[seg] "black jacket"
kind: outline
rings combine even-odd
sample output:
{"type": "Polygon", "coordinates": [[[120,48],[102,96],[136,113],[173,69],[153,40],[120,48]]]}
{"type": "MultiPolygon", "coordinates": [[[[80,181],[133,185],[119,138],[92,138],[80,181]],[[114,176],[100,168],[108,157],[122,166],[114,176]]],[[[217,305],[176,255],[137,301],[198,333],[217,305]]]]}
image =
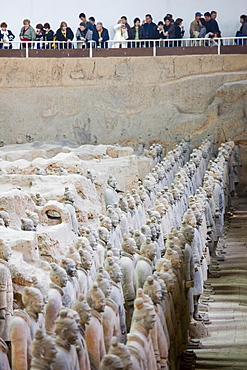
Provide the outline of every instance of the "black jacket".
{"type": "Polygon", "coordinates": [[[174,23],[170,23],[170,25],[168,26],[164,25],[164,32],[168,32],[168,38],[170,39],[174,39],[175,37],[175,25],[174,23]]]}
{"type": "Polygon", "coordinates": [[[54,31],[50,30],[49,30],[47,34],[44,30],[43,33],[43,40],[46,41],[53,41],[54,37],[54,31]]]}
{"type": "MultiPolygon", "coordinates": [[[[129,37],[128,38],[128,39],[133,40],[135,39],[136,32],[136,28],[135,27],[131,27],[128,32],[129,37]]],[[[143,26],[139,26],[139,39],[141,40],[146,38],[146,37],[145,28],[144,30],[143,26]]]]}
{"type": "Polygon", "coordinates": [[[97,41],[98,37],[97,39],[97,33],[96,26],[91,23],[92,22],[87,21],[86,24],[87,29],[91,30],[93,33],[93,40],[96,41],[97,41]]]}
{"type": "Polygon", "coordinates": [[[72,43],[67,43],[67,40],[71,40],[72,41],[74,37],[73,30],[72,32],[71,28],[67,27],[66,32],[66,38],[63,34],[60,28],[57,31],[55,36],[57,41],[64,41],[64,44],[57,44],[58,49],[67,49],[67,48],[71,49],[72,47],[72,43]]]}
{"type": "Polygon", "coordinates": [[[95,41],[97,41],[97,45],[97,46],[101,46],[101,48],[107,48],[109,43],[105,42],[109,40],[109,33],[107,29],[105,28],[103,28],[102,32],[100,37],[99,38],[98,30],[97,33],[97,37],[95,41]],[[99,39],[101,37],[104,40],[101,42],[98,41],[99,39]]]}
{"type": "Polygon", "coordinates": [[[211,18],[208,22],[207,21],[205,25],[206,27],[207,33],[212,32],[210,33],[217,34],[219,37],[220,33],[220,32],[218,24],[216,20],[212,19],[211,18]]]}
{"type": "Polygon", "coordinates": [[[176,38],[180,39],[183,38],[185,31],[181,29],[181,27],[177,24],[175,24],[175,38],[178,39],[176,38]]]}
{"type": "Polygon", "coordinates": [[[153,22],[149,23],[151,24],[146,23],[143,25],[145,32],[146,37],[144,38],[151,39],[157,39],[157,27],[155,23],[153,22]]]}

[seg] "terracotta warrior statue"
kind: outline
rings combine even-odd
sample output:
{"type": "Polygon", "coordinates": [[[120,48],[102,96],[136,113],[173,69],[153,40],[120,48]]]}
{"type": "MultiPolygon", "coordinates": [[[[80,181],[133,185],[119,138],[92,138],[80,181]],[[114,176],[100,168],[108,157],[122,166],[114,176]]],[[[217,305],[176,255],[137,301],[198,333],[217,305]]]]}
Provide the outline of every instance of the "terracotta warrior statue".
{"type": "Polygon", "coordinates": [[[75,199],[75,197],[72,191],[67,187],[65,188],[64,197],[65,201],[64,203],[70,214],[71,222],[72,226],[72,230],[74,233],[78,235],[78,222],[76,216],[74,205],[75,199]]]}
{"type": "Polygon", "coordinates": [[[0,239],[0,336],[4,341],[8,342],[10,341],[9,332],[10,327],[10,323],[13,313],[13,288],[11,275],[8,262],[10,258],[12,253],[9,245],[0,239]]]}
{"type": "Polygon", "coordinates": [[[64,258],[61,260],[60,267],[62,267],[66,271],[68,280],[66,286],[64,288],[63,305],[67,307],[71,307],[72,303],[77,299],[79,292],[79,285],[78,281],[77,276],[76,264],[73,259],[69,258],[64,258]]]}
{"type": "Polygon", "coordinates": [[[126,321],[124,305],[124,300],[122,287],[120,283],[121,282],[122,274],[121,267],[116,261],[113,256],[110,256],[106,258],[105,265],[105,270],[109,273],[112,285],[112,289],[110,297],[118,306],[120,325],[122,336],[122,341],[125,342],[126,340],[126,321]]]}
{"type": "Polygon", "coordinates": [[[80,265],[79,263],[77,269],[78,277],[79,289],[79,293],[83,295],[85,297],[88,291],[91,287],[93,283],[92,277],[90,273],[93,263],[93,259],[92,255],[88,250],[84,249],[80,249],[79,251],[80,259],[80,265]]]}
{"type": "Polygon", "coordinates": [[[60,309],[59,315],[55,322],[55,329],[56,336],[55,340],[57,353],[52,369],[55,370],[79,370],[80,368],[76,349],[76,345],[78,340],[79,330],[78,324],[76,320],[75,311],[64,307],[60,309]]]}
{"type": "Polygon", "coordinates": [[[142,245],[140,251],[141,254],[138,259],[135,270],[135,275],[137,288],[142,288],[148,276],[152,275],[153,270],[154,266],[153,265],[153,261],[156,256],[156,247],[154,243],[152,242],[150,238],[147,238],[145,242],[142,245]]]}
{"type": "Polygon", "coordinates": [[[100,227],[98,230],[98,235],[99,239],[98,244],[96,248],[97,253],[99,258],[99,266],[103,267],[104,263],[104,259],[106,247],[110,239],[110,233],[108,229],[104,227],[100,227]]]}
{"type": "Polygon", "coordinates": [[[105,194],[104,195],[106,207],[109,205],[114,206],[114,202],[115,204],[117,201],[117,194],[116,190],[117,186],[117,182],[114,176],[113,175],[109,175],[109,177],[107,181],[107,186],[105,190],[105,194]]]}
{"type": "Polygon", "coordinates": [[[44,304],[43,297],[41,293],[37,288],[29,287],[25,287],[23,291],[22,299],[25,309],[23,310],[19,309],[14,311],[14,315],[11,321],[10,330],[11,346],[11,350],[12,370],[23,370],[30,369],[30,367],[32,356],[31,344],[37,329],[44,330],[44,322],[43,317],[39,315],[42,313],[44,308],[44,304]]]}
{"type": "Polygon", "coordinates": [[[156,321],[153,329],[151,330],[151,334],[153,345],[157,350],[155,351],[157,364],[160,364],[160,369],[169,369],[168,365],[168,361],[169,343],[164,333],[157,305],[161,302],[162,296],[162,292],[160,283],[152,276],[149,276],[146,281],[143,288],[143,292],[149,296],[154,304],[156,315],[156,321]]]}
{"type": "Polygon", "coordinates": [[[87,294],[87,301],[91,309],[92,316],[90,321],[88,325],[86,325],[86,340],[90,362],[91,370],[99,370],[101,361],[106,353],[105,348],[104,340],[103,323],[102,313],[104,312],[105,308],[105,298],[104,294],[100,288],[99,288],[97,283],[94,283],[92,287],[87,294]]]}
{"type": "Polygon", "coordinates": [[[32,345],[32,352],[33,358],[31,364],[31,369],[29,370],[52,370],[52,364],[55,360],[57,354],[57,350],[55,344],[55,342],[53,338],[45,334],[42,329],[37,329],[32,345]]]}
{"type": "Polygon", "coordinates": [[[121,335],[119,315],[118,306],[110,297],[112,289],[112,283],[109,274],[102,268],[100,268],[98,273],[96,274],[95,279],[99,287],[103,292],[105,296],[105,300],[106,304],[104,312],[102,313],[103,321],[104,340],[105,344],[106,353],[108,353],[110,346],[112,336],[117,336],[120,341],[121,339],[121,335]]]}
{"type": "Polygon", "coordinates": [[[135,267],[136,263],[136,243],[134,239],[129,237],[125,234],[123,237],[121,257],[120,261],[122,272],[122,277],[121,281],[124,297],[125,306],[126,314],[126,320],[127,332],[129,332],[131,324],[132,317],[134,309],[134,302],[136,295],[135,267]]]}
{"type": "Polygon", "coordinates": [[[91,369],[90,364],[87,347],[85,336],[86,336],[86,325],[88,325],[91,319],[91,309],[88,304],[87,302],[82,295],[79,295],[79,298],[72,305],[71,309],[75,310],[77,313],[79,317],[79,336],[77,348],[77,352],[79,363],[80,370],[81,369],[85,370],[89,370],[91,369]]]}
{"type": "Polygon", "coordinates": [[[36,193],[36,197],[35,202],[37,206],[44,206],[46,204],[46,200],[42,197],[40,193],[36,193]]]}
{"type": "Polygon", "coordinates": [[[138,298],[135,300],[134,307],[135,307],[133,317],[130,334],[128,334],[127,345],[135,357],[136,361],[138,367],[135,367],[134,370],[140,369],[144,370],[157,369],[157,366],[150,334],[150,330],[154,327],[156,316],[153,305],[144,302],[143,298],[138,298]]]}
{"type": "Polygon", "coordinates": [[[48,302],[46,306],[46,314],[45,321],[46,333],[49,335],[55,336],[54,329],[54,324],[59,314],[59,311],[62,305],[62,298],[64,294],[63,288],[66,287],[68,279],[67,274],[65,270],[54,263],[51,263],[50,280],[51,280],[50,287],[48,294],[48,302]]]}

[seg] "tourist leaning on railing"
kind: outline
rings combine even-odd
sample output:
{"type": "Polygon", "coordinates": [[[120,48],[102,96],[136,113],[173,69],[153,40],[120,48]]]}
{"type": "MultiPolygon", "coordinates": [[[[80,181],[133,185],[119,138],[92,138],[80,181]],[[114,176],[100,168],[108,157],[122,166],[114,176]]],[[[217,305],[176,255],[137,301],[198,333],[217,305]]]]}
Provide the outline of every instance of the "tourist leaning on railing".
{"type": "Polygon", "coordinates": [[[70,27],[68,27],[66,22],[62,21],[60,25],[60,27],[57,31],[55,37],[57,41],[65,41],[62,43],[58,43],[57,46],[60,49],[71,49],[73,45],[72,43],[73,37],[74,39],[74,34],[70,27]]]}
{"type": "MultiPolygon", "coordinates": [[[[182,39],[184,35],[185,31],[183,25],[182,26],[183,19],[181,18],[177,18],[175,22],[174,21],[175,35],[175,39],[182,39]]],[[[174,44],[175,47],[178,46],[180,47],[181,45],[181,41],[175,41],[174,44]]]]}
{"type": "Polygon", "coordinates": [[[49,43],[49,41],[53,41],[54,39],[54,32],[51,28],[49,23],[45,23],[44,25],[43,32],[43,36],[42,38],[44,42],[43,44],[43,48],[49,49],[54,48],[53,44],[49,43]]]}
{"type": "MultiPolygon", "coordinates": [[[[134,24],[134,26],[130,28],[128,32],[129,36],[128,40],[136,40],[136,41],[145,39],[145,31],[143,27],[141,24],[140,18],[136,17],[133,22],[134,24]]],[[[128,47],[134,48],[137,47],[137,48],[145,46],[144,45],[144,43],[134,42],[130,43],[128,43],[128,47]]]]}
{"type": "Polygon", "coordinates": [[[43,25],[40,23],[36,25],[36,41],[40,41],[36,43],[36,47],[37,49],[41,49],[42,48],[42,44],[40,42],[43,38],[43,25]]]}
{"type": "Polygon", "coordinates": [[[217,12],[215,11],[211,11],[211,17],[214,21],[215,20],[218,30],[217,31],[217,35],[218,37],[222,37],[221,32],[219,28],[218,22],[216,20],[217,16],[217,12]]]}
{"type": "Polygon", "coordinates": [[[7,28],[7,24],[4,22],[2,22],[0,26],[1,27],[0,34],[0,49],[12,49],[12,47],[11,40],[12,42],[15,38],[14,34],[9,30],[7,28]]]}
{"type": "Polygon", "coordinates": [[[21,41],[24,41],[20,44],[22,48],[26,48],[27,45],[29,49],[30,48],[31,48],[32,43],[25,43],[28,41],[35,41],[36,39],[36,34],[34,29],[31,25],[31,23],[29,19],[24,19],[23,22],[23,27],[21,28],[19,36],[21,41]]]}
{"type": "Polygon", "coordinates": [[[90,46],[89,41],[92,41],[93,39],[93,32],[92,30],[87,28],[87,26],[85,22],[81,22],[78,29],[77,28],[76,36],[77,44],[77,48],[89,48],[90,46]]]}
{"type": "Polygon", "coordinates": [[[107,42],[109,39],[109,33],[107,29],[103,27],[103,26],[102,22],[98,22],[96,26],[97,34],[97,47],[102,48],[108,48],[108,44],[107,42]]]}

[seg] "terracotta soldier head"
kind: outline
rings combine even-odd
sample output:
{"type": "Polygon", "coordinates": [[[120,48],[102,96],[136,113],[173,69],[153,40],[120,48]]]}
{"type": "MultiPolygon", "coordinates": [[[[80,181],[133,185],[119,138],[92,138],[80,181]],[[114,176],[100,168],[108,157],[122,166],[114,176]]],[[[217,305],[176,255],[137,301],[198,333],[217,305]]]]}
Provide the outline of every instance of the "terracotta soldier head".
{"type": "Polygon", "coordinates": [[[101,218],[100,216],[101,226],[105,228],[109,231],[111,231],[112,227],[112,225],[110,217],[104,216],[102,216],[101,218]]]}
{"type": "Polygon", "coordinates": [[[155,304],[159,303],[162,299],[162,291],[160,283],[152,276],[149,276],[144,284],[143,289],[144,293],[148,295],[152,300],[154,304],[155,304]]]}
{"type": "Polygon", "coordinates": [[[104,356],[100,364],[100,370],[123,370],[123,364],[120,358],[121,357],[119,357],[115,355],[109,354],[104,356]]]}
{"type": "Polygon", "coordinates": [[[146,238],[145,236],[141,231],[137,230],[134,233],[133,237],[134,237],[138,250],[140,249],[142,244],[145,242],[146,238]]]}
{"type": "Polygon", "coordinates": [[[87,302],[82,295],[79,295],[78,300],[74,301],[71,307],[72,310],[76,311],[79,317],[79,321],[81,325],[84,325],[89,324],[91,317],[91,309],[88,304],[87,302]]]}
{"type": "Polygon", "coordinates": [[[78,324],[76,321],[76,317],[73,310],[63,307],[60,310],[59,315],[55,322],[55,326],[54,330],[58,339],[69,345],[75,345],[78,338],[78,333],[79,331],[78,324]]]}
{"type": "Polygon", "coordinates": [[[119,203],[118,204],[121,210],[126,213],[128,212],[128,203],[126,199],[123,195],[120,195],[119,199],[119,203]]]}
{"type": "Polygon", "coordinates": [[[81,236],[76,239],[78,240],[76,240],[74,245],[77,250],[81,249],[85,249],[89,251],[91,253],[93,253],[92,246],[91,248],[90,243],[88,239],[84,236],[81,236]]]}
{"type": "Polygon", "coordinates": [[[100,288],[99,288],[97,283],[95,282],[87,294],[87,301],[90,307],[95,310],[99,312],[104,312],[105,308],[105,298],[104,294],[100,288]]]}
{"type": "Polygon", "coordinates": [[[44,309],[44,302],[43,297],[39,289],[32,287],[25,287],[23,291],[22,298],[23,305],[24,305],[26,310],[29,314],[29,312],[36,314],[43,313],[44,309]]]}
{"type": "Polygon", "coordinates": [[[135,239],[128,237],[125,233],[122,237],[123,240],[122,245],[122,250],[129,254],[134,255],[136,252],[136,243],[135,239]]]}
{"type": "Polygon", "coordinates": [[[186,243],[191,244],[194,238],[194,236],[195,232],[194,227],[193,227],[189,224],[185,223],[187,222],[182,222],[181,231],[186,241],[186,243]]]}
{"type": "Polygon", "coordinates": [[[40,369],[42,368],[38,366],[45,365],[49,365],[53,363],[56,357],[57,351],[54,339],[50,336],[46,335],[41,329],[37,329],[32,345],[32,354],[34,357],[33,361],[32,359],[31,369],[33,370],[40,369]]]}
{"type": "Polygon", "coordinates": [[[154,243],[152,242],[150,238],[147,238],[145,242],[142,245],[140,249],[140,254],[148,258],[152,261],[153,261],[156,256],[156,247],[154,243]]]}
{"type": "Polygon", "coordinates": [[[60,267],[64,268],[64,269],[69,277],[75,277],[76,275],[76,264],[73,259],[69,258],[64,258],[61,260],[60,267]]]}
{"type": "Polygon", "coordinates": [[[196,227],[196,218],[192,210],[190,209],[189,209],[184,213],[183,217],[183,221],[185,221],[185,222],[193,227],[196,227]]]}
{"type": "Polygon", "coordinates": [[[10,246],[6,242],[1,239],[0,240],[0,259],[4,260],[8,262],[12,254],[12,252],[10,246]]]}
{"type": "Polygon", "coordinates": [[[68,279],[67,274],[65,270],[54,263],[51,263],[50,280],[56,285],[57,285],[62,288],[66,286],[67,284],[68,279]]]}
{"type": "Polygon", "coordinates": [[[115,190],[117,186],[117,182],[114,176],[110,174],[107,181],[108,186],[109,186],[115,190]]]}
{"type": "Polygon", "coordinates": [[[81,263],[80,264],[80,268],[81,266],[84,270],[88,270],[89,271],[91,269],[93,262],[92,254],[89,251],[84,249],[80,249],[79,251],[80,259],[81,263]]]}
{"type": "Polygon", "coordinates": [[[120,282],[122,277],[122,273],[121,268],[119,264],[115,262],[115,260],[113,256],[109,257],[108,256],[106,260],[106,264],[105,268],[107,272],[108,272],[110,277],[113,282],[118,283],[120,282]]]}
{"type": "Polygon", "coordinates": [[[131,358],[131,354],[127,346],[119,342],[118,341],[117,337],[112,337],[111,344],[111,346],[108,353],[112,355],[114,355],[118,356],[121,360],[123,364],[123,370],[131,370],[132,366],[131,358]]]}
{"type": "Polygon", "coordinates": [[[39,289],[43,297],[43,300],[45,304],[47,303],[48,299],[48,290],[46,284],[45,285],[42,281],[38,280],[36,276],[32,276],[32,287],[39,289]]]}
{"type": "Polygon", "coordinates": [[[69,250],[65,256],[67,258],[72,259],[75,263],[77,267],[78,263],[80,263],[80,256],[78,251],[74,246],[70,246],[69,249],[69,250]]]}
{"type": "Polygon", "coordinates": [[[99,285],[97,286],[101,289],[105,296],[105,298],[109,298],[112,290],[112,285],[109,274],[108,275],[107,271],[104,271],[102,267],[100,267],[98,272],[95,276],[95,282],[99,285]]]}
{"type": "Polygon", "coordinates": [[[145,328],[148,332],[153,328],[156,320],[156,316],[153,305],[144,302],[143,298],[137,298],[134,302],[134,311],[132,320],[132,324],[134,322],[140,325],[145,328]]]}
{"type": "Polygon", "coordinates": [[[102,228],[101,226],[98,230],[98,233],[99,239],[105,243],[108,243],[110,239],[110,233],[108,229],[102,226],[102,228]]]}

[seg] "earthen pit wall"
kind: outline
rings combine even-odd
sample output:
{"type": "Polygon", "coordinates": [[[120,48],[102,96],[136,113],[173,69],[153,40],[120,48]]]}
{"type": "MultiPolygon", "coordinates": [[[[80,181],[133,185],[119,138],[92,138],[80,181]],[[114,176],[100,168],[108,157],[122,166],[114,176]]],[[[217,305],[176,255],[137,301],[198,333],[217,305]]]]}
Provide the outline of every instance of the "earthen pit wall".
{"type": "Polygon", "coordinates": [[[9,143],[23,142],[37,140],[59,140],[64,139],[76,141],[81,144],[89,143],[94,144],[136,144],[140,136],[146,139],[148,144],[159,140],[166,149],[170,148],[188,132],[197,145],[207,133],[214,133],[218,142],[229,137],[242,144],[243,167],[241,173],[241,192],[246,192],[247,169],[246,165],[247,151],[246,125],[247,107],[245,87],[233,92],[229,89],[227,84],[247,80],[247,55],[216,55],[115,58],[58,58],[0,58],[0,138],[9,143]],[[222,102],[218,89],[224,85],[222,102]]]}

